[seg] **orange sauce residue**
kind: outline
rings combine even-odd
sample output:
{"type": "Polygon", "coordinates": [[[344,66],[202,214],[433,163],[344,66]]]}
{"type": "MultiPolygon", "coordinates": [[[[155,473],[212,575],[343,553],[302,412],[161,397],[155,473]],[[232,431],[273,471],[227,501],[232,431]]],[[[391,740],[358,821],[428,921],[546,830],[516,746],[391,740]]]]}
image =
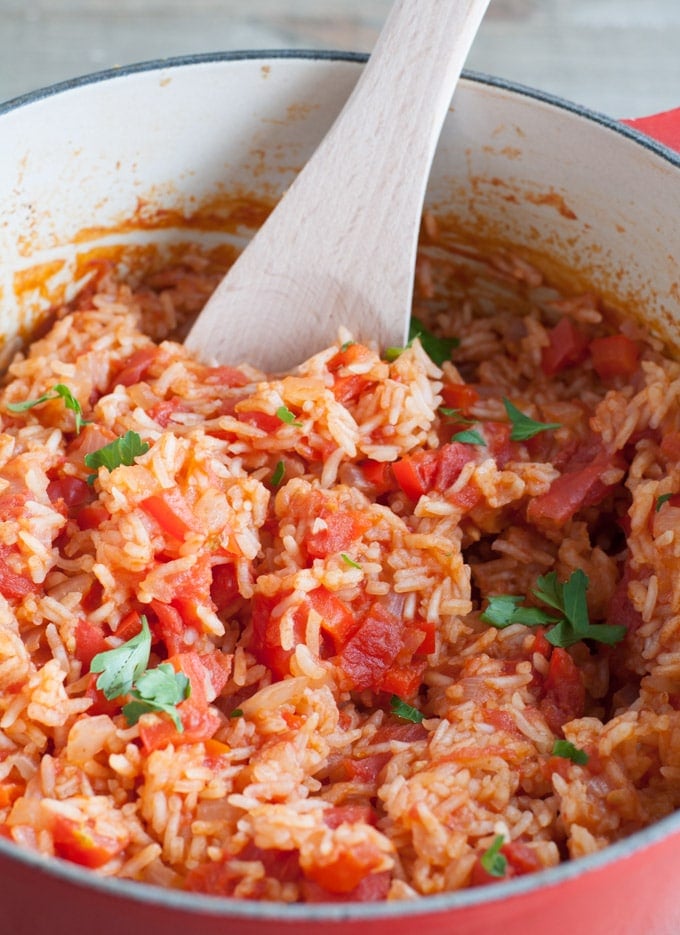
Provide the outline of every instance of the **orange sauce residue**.
{"type": "Polygon", "coordinates": [[[14,292],[18,296],[28,292],[38,292],[43,298],[54,299],[54,289],[48,286],[50,279],[64,268],[65,260],[54,260],[49,262],[41,263],[14,273],[13,282],[14,292]]]}

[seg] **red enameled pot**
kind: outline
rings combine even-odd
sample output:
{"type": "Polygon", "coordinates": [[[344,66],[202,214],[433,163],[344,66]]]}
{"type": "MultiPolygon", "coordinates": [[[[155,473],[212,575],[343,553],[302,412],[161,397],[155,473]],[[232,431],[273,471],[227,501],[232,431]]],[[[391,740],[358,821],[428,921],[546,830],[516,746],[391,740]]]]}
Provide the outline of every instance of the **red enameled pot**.
{"type": "MultiPolygon", "coordinates": [[[[214,55],[151,63],[92,76],[39,91],[0,106],[0,354],[4,359],[50,303],[69,297],[82,274],[86,257],[112,255],[120,262],[139,262],[193,240],[206,247],[243,241],[249,233],[241,195],[275,201],[305,161],[350,92],[365,59],[360,56],[294,52],[214,55]]],[[[428,204],[478,240],[506,246],[543,266],[558,281],[585,284],[680,348],[680,156],[680,110],[634,122],[632,128],[546,95],[484,76],[467,75],[460,85],[442,135],[428,193],[428,204]]],[[[680,856],[680,814],[676,814],[600,853],[533,876],[420,901],[383,904],[272,905],[206,897],[102,878],[69,863],[41,858],[0,838],[1,932],[12,935],[119,935],[122,931],[188,935],[261,935],[268,932],[403,935],[419,930],[432,935],[531,935],[548,931],[555,935],[676,935],[680,930],[680,900],[673,870],[680,856]]]]}

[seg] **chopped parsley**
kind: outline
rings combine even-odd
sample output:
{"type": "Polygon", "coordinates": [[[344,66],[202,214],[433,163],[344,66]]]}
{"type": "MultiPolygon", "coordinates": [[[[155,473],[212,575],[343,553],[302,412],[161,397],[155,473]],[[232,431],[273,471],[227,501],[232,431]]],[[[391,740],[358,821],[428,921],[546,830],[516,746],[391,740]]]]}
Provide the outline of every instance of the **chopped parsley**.
{"type": "Polygon", "coordinates": [[[149,444],[142,441],[141,437],[135,431],[127,431],[123,436],[95,451],[85,455],[84,461],[86,466],[95,472],[88,477],[88,483],[93,483],[96,477],[96,470],[100,467],[105,467],[110,471],[121,465],[130,466],[134,463],[135,459],[149,450],[149,444]]]}
{"type": "Polygon", "coordinates": [[[475,420],[470,420],[465,417],[460,409],[445,407],[439,407],[439,412],[447,418],[454,418],[457,423],[471,425],[475,424],[475,420]]]}
{"type": "Polygon", "coordinates": [[[568,759],[579,765],[584,765],[588,763],[589,755],[583,750],[577,747],[568,740],[555,740],[552,752],[552,755],[568,759]]]}
{"type": "Polygon", "coordinates": [[[504,406],[508,417],[512,424],[510,437],[512,441],[523,441],[529,439],[542,432],[561,428],[561,423],[543,423],[532,419],[522,412],[516,407],[505,397],[503,397],[504,406]]]}
{"type": "Polygon", "coordinates": [[[183,728],[176,705],[190,696],[190,682],[186,675],[176,672],[169,663],[162,663],[155,668],[148,669],[137,678],[134,686],[129,693],[133,700],[123,706],[122,711],[130,725],[136,724],[142,714],[150,712],[162,712],[168,714],[179,733],[183,728]]]}
{"type": "Polygon", "coordinates": [[[229,718],[235,719],[240,718],[244,716],[244,711],[240,708],[236,708],[229,714],[229,718]]]}
{"type": "Polygon", "coordinates": [[[397,696],[393,694],[390,699],[390,709],[395,716],[414,723],[421,723],[424,719],[424,714],[416,708],[408,704],[397,696]]]}
{"type": "Polygon", "coordinates": [[[143,674],[147,667],[151,648],[151,636],[146,616],[141,616],[142,629],[139,633],[118,647],[95,655],[91,661],[90,672],[101,673],[95,685],[103,692],[106,698],[110,700],[129,693],[137,679],[143,674]]]}
{"type": "Polygon", "coordinates": [[[146,616],[141,616],[142,630],[119,647],[94,655],[89,670],[100,675],[95,684],[109,701],[128,694],[133,700],[123,706],[122,711],[130,725],[137,723],[142,714],[149,712],[164,712],[171,717],[178,731],[182,731],[183,727],[176,708],[177,704],[190,695],[190,681],[184,674],[178,673],[166,662],[153,669],[147,669],[151,648],[151,635],[146,616]]]}
{"type": "Polygon", "coordinates": [[[501,853],[501,849],[504,843],[504,835],[496,835],[492,843],[481,856],[480,862],[484,870],[490,875],[494,877],[501,878],[505,876],[507,869],[507,858],[501,853]]]}
{"type": "Polygon", "coordinates": [[[351,339],[344,342],[339,349],[340,353],[344,353],[348,348],[352,346],[357,342],[351,339]]]}
{"type": "Polygon", "coordinates": [[[418,337],[425,352],[436,365],[440,366],[446,361],[451,359],[451,353],[460,343],[457,338],[447,338],[437,337],[426,329],[421,321],[415,317],[411,317],[409,326],[408,343],[403,347],[390,347],[385,350],[384,356],[387,361],[392,362],[398,358],[404,350],[410,348],[414,340],[418,337]]]}
{"type": "Polygon", "coordinates": [[[303,424],[297,421],[294,414],[284,405],[276,409],[276,416],[283,422],[288,425],[299,427],[303,424]]]}
{"type": "Polygon", "coordinates": [[[351,567],[361,570],[361,565],[352,559],[345,553],[341,553],[341,557],[344,562],[351,567]]]}
{"type": "Polygon", "coordinates": [[[279,460],[276,465],[272,474],[270,482],[272,486],[276,487],[280,485],[285,475],[285,466],[283,461],[279,460]]]}
{"type": "Polygon", "coordinates": [[[665,503],[671,500],[674,495],[673,493],[665,493],[657,497],[656,502],[655,511],[658,512],[665,503]]]}
{"type": "Polygon", "coordinates": [[[7,403],[6,406],[9,411],[18,413],[27,411],[45,402],[62,398],[65,408],[74,412],[75,420],[76,433],[79,434],[83,425],[88,424],[88,420],[82,419],[82,407],[69,388],[63,384],[56,384],[50,391],[33,400],[27,400],[16,403],[7,403]]]}
{"type": "Polygon", "coordinates": [[[518,623],[528,626],[549,625],[550,629],[546,631],[546,639],[554,646],[566,648],[584,639],[590,639],[609,645],[620,642],[625,637],[626,627],[617,625],[590,623],[586,599],[586,591],[588,587],[588,578],[581,569],[576,569],[566,583],[559,582],[555,571],[537,578],[537,587],[531,592],[537,600],[558,612],[556,616],[539,608],[522,606],[523,597],[511,595],[502,595],[489,598],[488,607],[481,615],[481,619],[499,629],[518,623]]]}
{"type": "Polygon", "coordinates": [[[446,361],[451,359],[451,354],[454,349],[458,347],[460,342],[457,338],[446,338],[438,337],[427,331],[422,322],[417,318],[412,316],[409,327],[409,341],[413,341],[416,337],[419,338],[424,351],[430,357],[433,362],[439,366],[446,361]]]}
{"type": "Polygon", "coordinates": [[[486,446],[486,442],[480,433],[472,428],[468,430],[464,430],[454,434],[451,440],[466,444],[482,446],[486,446]]]}

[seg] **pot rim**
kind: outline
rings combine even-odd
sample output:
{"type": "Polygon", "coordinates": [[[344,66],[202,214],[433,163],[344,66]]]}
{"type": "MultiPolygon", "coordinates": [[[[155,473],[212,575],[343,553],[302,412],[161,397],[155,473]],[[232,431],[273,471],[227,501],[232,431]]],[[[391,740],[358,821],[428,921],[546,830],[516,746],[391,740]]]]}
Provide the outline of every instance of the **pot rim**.
{"type": "MultiPolygon", "coordinates": [[[[596,853],[542,871],[488,887],[478,887],[420,898],[383,903],[348,903],[288,904],[232,899],[164,888],[131,880],[103,877],[67,861],[37,854],[0,837],[0,857],[24,865],[28,871],[61,879],[67,884],[138,903],[178,910],[199,916],[286,922],[365,922],[444,913],[521,897],[543,888],[553,888],[649,849],[673,834],[680,834],[680,815],[678,811],[596,853]]],[[[59,94],[87,86],[140,73],[190,66],[251,60],[311,60],[365,64],[369,54],[344,51],[301,49],[263,49],[201,53],[149,60],[90,73],[33,90],[0,103],[0,118],[16,110],[59,94]]],[[[504,78],[465,69],[462,74],[462,81],[488,86],[551,106],[609,130],[650,151],[680,170],[680,154],[633,128],[611,117],[548,92],[541,91],[504,78]]]]}

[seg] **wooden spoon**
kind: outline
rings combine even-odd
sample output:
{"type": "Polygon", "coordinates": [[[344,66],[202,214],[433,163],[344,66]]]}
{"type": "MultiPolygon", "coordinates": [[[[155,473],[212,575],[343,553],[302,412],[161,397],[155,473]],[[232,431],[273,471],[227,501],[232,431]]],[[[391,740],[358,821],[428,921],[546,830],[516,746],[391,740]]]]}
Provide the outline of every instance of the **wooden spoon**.
{"type": "Polygon", "coordinates": [[[342,324],[359,340],[376,342],[380,348],[405,343],[411,306],[418,234],[426,184],[439,134],[465,60],[490,0],[396,0],[371,56],[351,96],[325,138],[271,215],[226,275],[196,321],[184,343],[202,359],[235,364],[246,361],[270,373],[286,370],[335,341],[342,324]]]}

